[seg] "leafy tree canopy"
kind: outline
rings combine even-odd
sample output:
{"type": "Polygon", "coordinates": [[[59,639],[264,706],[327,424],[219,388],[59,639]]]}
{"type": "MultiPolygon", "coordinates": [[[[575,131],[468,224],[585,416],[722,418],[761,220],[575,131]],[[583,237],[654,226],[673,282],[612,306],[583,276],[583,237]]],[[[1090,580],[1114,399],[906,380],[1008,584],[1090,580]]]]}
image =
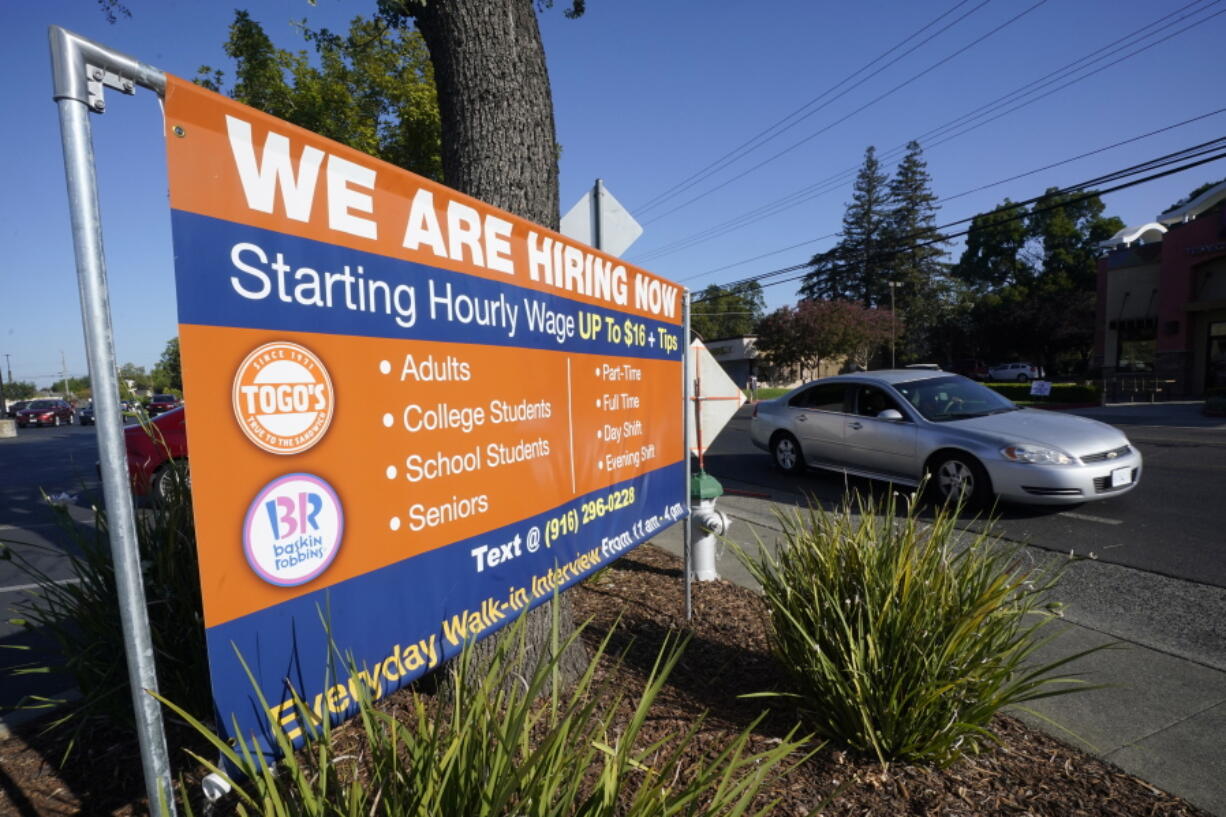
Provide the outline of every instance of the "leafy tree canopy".
{"type": "MultiPolygon", "coordinates": [[[[224,52],[235,62],[235,81],[228,94],[236,100],[411,171],[437,180],[442,178],[439,112],[432,65],[422,38],[415,30],[390,27],[385,21],[355,16],[346,35],[303,29],[304,40],[314,45],[318,64],[313,64],[308,51],[293,52],[276,47],[260,25],[246,11],[238,10],[230,29],[224,52]]],[[[198,72],[197,83],[223,93],[224,72],[204,65],[198,72]]]]}
{"type": "Polygon", "coordinates": [[[871,356],[889,340],[891,331],[900,329],[889,310],[865,307],[857,302],[842,300],[802,300],[795,307],[785,306],[766,316],[759,326],[757,349],[777,368],[794,371],[803,379],[817,370],[822,361],[846,357],[866,365],[871,356]]]}
{"type": "Polygon", "coordinates": [[[179,338],[175,337],[168,341],[159,361],[154,366],[150,377],[152,387],[159,391],[173,390],[182,392],[182,380],[179,338]]]}
{"type": "Polygon", "coordinates": [[[693,304],[691,310],[691,328],[704,340],[732,337],[752,334],[765,312],[765,300],[759,282],[753,281],[725,289],[715,285],[709,286],[693,304]]]}
{"type": "Polygon", "coordinates": [[[2,395],[4,399],[11,400],[24,400],[32,398],[37,393],[37,388],[33,382],[23,381],[18,381],[10,382],[6,380],[3,384],[2,395]]]}

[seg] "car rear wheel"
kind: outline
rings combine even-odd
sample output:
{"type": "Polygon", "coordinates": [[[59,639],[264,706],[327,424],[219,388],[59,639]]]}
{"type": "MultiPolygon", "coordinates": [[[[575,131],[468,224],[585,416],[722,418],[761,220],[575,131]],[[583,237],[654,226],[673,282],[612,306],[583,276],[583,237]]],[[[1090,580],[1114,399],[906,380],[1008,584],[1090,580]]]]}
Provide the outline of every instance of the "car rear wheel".
{"type": "Polygon", "coordinates": [[[1028,382],[1030,378],[1024,373],[1018,375],[1016,379],[1018,383],[1023,383],[1028,382]]]}
{"type": "Polygon", "coordinates": [[[157,504],[163,506],[184,497],[186,491],[190,491],[190,473],[187,460],[172,460],[161,466],[155,473],[152,480],[152,497],[157,504]]]}
{"type": "Polygon", "coordinates": [[[964,507],[974,508],[983,507],[992,495],[990,479],[986,471],[979,462],[969,455],[955,454],[946,456],[936,462],[930,472],[930,488],[936,500],[944,504],[954,505],[961,503],[964,507]]]}
{"type": "Polygon", "coordinates": [[[780,433],[773,439],[771,449],[773,460],[777,468],[786,473],[796,474],[804,470],[804,464],[799,442],[789,433],[780,433]]]}

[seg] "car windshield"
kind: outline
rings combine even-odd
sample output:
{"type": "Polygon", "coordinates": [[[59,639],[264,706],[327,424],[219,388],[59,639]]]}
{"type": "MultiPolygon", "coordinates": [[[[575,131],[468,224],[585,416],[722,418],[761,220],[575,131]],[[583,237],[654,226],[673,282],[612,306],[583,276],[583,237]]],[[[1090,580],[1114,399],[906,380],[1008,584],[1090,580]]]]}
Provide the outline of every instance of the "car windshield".
{"type": "Polygon", "coordinates": [[[27,408],[34,409],[47,409],[55,407],[55,402],[50,400],[37,400],[28,404],[27,408]]]}
{"type": "Polygon", "coordinates": [[[936,422],[945,422],[1019,410],[1019,407],[993,390],[961,376],[950,376],[925,379],[895,384],[895,388],[925,419],[936,422]]]}
{"type": "Polygon", "coordinates": [[[174,402],[175,398],[171,395],[157,395],[152,398],[152,402],[174,402]]]}

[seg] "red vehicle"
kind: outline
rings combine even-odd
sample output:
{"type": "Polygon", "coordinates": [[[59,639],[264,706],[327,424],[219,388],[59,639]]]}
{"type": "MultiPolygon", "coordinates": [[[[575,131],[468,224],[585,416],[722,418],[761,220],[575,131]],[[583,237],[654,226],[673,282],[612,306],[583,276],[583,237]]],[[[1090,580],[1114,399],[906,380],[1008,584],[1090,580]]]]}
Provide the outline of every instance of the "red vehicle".
{"type": "Polygon", "coordinates": [[[124,427],[124,434],[129,473],[134,495],[149,496],[160,503],[172,497],[181,486],[190,489],[184,410],[181,406],[162,414],[146,426],[138,424],[124,427]]]}
{"type": "Polygon", "coordinates": [[[984,381],[988,379],[988,366],[985,361],[974,359],[963,359],[956,362],[951,371],[977,381],[984,381]]]}
{"type": "Polygon", "coordinates": [[[151,418],[174,409],[182,405],[182,401],[173,394],[154,394],[145,405],[146,411],[151,418]]]}
{"type": "Polygon", "coordinates": [[[61,399],[37,399],[29,402],[27,406],[16,412],[16,419],[18,427],[72,424],[74,420],[74,410],[67,402],[61,399]]]}

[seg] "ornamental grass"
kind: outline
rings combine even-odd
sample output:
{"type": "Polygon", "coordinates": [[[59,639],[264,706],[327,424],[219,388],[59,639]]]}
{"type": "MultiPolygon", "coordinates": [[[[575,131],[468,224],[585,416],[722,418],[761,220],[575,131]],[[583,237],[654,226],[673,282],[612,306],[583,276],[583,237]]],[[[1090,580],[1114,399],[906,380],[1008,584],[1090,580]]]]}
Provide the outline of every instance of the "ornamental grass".
{"type": "Polygon", "coordinates": [[[925,520],[915,500],[899,510],[893,493],[884,501],[869,497],[830,512],[816,506],[779,515],[783,531],[777,554],[762,546],[755,558],[737,550],[742,561],[761,586],[767,605],[774,654],[790,676],[793,690],[761,694],[786,696],[795,703],[806,726],[819,735],[876,757],[883,765],[896,761],[948,763],[993,743],[992,718],[1002,707],[1090,688],[1075,676],[1056,672],[1093,649],[1045,663],[1034,663],[1035,652],[1059,633],[1049,629],[1059,610],[1045,600],[1064,567],[1042,573],[1028,566],[1021,546],[1003,542],[988,529],[975,534],[957,528],[959,508],[938,507],[925,520]]]}
{"type": "MultiPolygon", "coordinates": [[[[774,804],[754,803],[765,776],[783,773],[809,757],[793,733],[760,753],[748,748],[756,722],[698,765],[689,760],[702,720],[663,736],[649,726],[650,710],[681,655],[685,643],[671,637],[661,648],[638,700],[624,701],[624,693],[598,678],[612,632],[605,636],[578,682],[566,687],[556,662],[583,628],[559,639],[555,615],[553,650],[540,650],[534,665],[528,657],[522,616],[477,671],[470,645],[447,667],[452,675],[445,696],[411,689],[406,703],[394,708],[374,704],[367,693],[358,701],[360,733],[338,742],[335,728],[319,720],[305,746],[296,748],[277,723],[270,725],[282,760],[275,764],[253,743],[241,737],[234,743],[223,740],[170,701],[165,704],[195,725],[221,755],[230,772],[198,755],[196,759],[235,787],[224,802],[210,805],[210,811],[250,815],[396,815],[400,817],[649,817],[704,815],[731,817],[769,814],[774,804]]],[[[300,723],[310,723],[313,717],[306,703],[296,698],[300,723]]]]}

